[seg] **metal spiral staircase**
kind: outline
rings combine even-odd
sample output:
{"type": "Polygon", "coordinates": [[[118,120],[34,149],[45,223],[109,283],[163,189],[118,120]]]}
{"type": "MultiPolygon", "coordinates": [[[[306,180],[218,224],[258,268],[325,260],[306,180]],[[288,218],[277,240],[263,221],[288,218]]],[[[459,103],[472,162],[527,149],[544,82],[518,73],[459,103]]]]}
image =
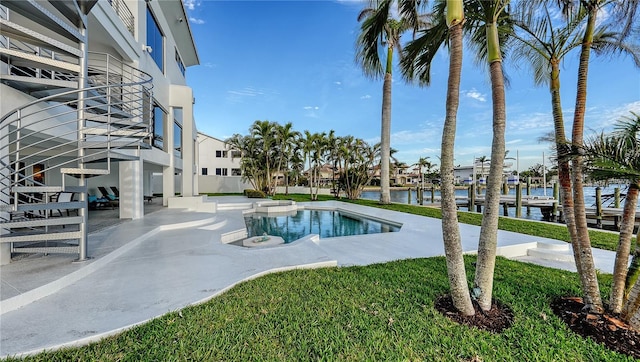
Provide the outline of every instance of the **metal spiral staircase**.
{"type": "Polygon", "coordinates": [[[0,123],[0,244],[10,243],[12,253],[78,253],[80,261],[87,258],[86,242],[88,211],[86,178],[109,174],[112,161],[138,159],[132,149],[149,148],[151,143],[152,105],[151,76],[109,55],[88,52],[86,34],[87,16],[96,1],[75,0],[58,0],[47,2],[31,0],[3,0],[0,9],[0,81],[34,100],[2,115],[0,123]],[[30,19],[57,34],[55,38],[11,21],[13,14],[30,19]],[[54,198],[62,192],[74,192],[76,201],[61,201],[54,198]],[[58,184],[52,185],[47,180],[53,172],[60,173],[58,184]],[[65,185],[65,175],[78,179],[74,186],[65,185]]]}

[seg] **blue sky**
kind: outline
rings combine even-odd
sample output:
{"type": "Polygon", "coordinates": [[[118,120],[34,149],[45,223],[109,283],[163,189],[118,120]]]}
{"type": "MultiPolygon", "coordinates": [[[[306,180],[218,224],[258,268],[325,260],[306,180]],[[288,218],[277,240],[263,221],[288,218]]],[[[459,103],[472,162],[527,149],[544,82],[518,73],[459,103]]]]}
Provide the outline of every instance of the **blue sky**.
{"type": "MultiPolygon", "coordinates": [[[[187,69],[187,82],[193,88],[196,99],[195,114],[198,130],[222,140],[236,133],[246,134],[254,120],[268,120],[283,124],[291,121],[297,131],[326,132],[333,129],[337,135],[352,135],[373,143],[380,140],[382,81],[366,78],[354,60],[355,42],[359,29],[357,16],[364,3],[352,1],[240,1],[184,0],[202,65],[187,69]]],[[[391,146],[398,150],[395,157],[411,165],[421,157],[428,157],[437,165],[444,117],[449,53],[443,49],[432,66],[432,84],[428,89],[404,83],[398,70],[394,73],[391,146]]],[[[502,64],[511,82],[506,92],[507,106],[507,125],[506,140],[510,158],[519,155],[519,169],[524,170],[536,163],[542,163],[543,152],[550,155],[550,144],[538,142],[539,137],[553,131],[549,93],[546,86],[534,86],[528,67],[511,64],[507,60],[502,64]]],[[[611,124],[630,111],[640,112],[640,72],[628,57],[606,58],[592,56],[587,104],[586,133],[610,129],[611,124]]],[[[461,84],[461,99],[458,117],[455,164],[470,165],[474,157],[490,156],[491,138],[491,95],[487,68],[477,65],[470,51],[466,51],[461,84]]],[[[562,68],[562,99],[568,130],[573,117],[578,52],[568,56],[562,68]]],[[[402,40],[411,39],[408,33],[402,40]]]]}

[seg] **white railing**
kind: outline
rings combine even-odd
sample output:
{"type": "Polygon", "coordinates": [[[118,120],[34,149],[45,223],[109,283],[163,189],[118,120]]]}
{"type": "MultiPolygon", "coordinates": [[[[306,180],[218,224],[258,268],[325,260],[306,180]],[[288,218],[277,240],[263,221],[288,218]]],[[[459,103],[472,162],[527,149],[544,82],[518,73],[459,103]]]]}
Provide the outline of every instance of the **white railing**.
{"type": "MultiPolygon", "coordinates": [[[[0,176],[0,186],[3,194],[12,192],[13,187],[34,183],[34,165],[39,173],[45,174],[51,170],[63,167],[74,167],[85,162],[86,157],[99,157],[114,149],[135,147],[150,142],[151,116],[151,76],[106,54],[91,53],[89,63],[89,87],[55,94],[33,101],[9,112],[0,119],[0,159],[5,165],[0,176]],[[77,105],[80,98],[84,99],[84,110],[85,119],[78,119],[79,112],[77,105]],[[88,148],[90,144],[91,151],[86,154],[79,152],[80,148],[88,148]]],[[[15,193],[10,195],[14,202],[18,202],[19,198],[15,193]]]]}

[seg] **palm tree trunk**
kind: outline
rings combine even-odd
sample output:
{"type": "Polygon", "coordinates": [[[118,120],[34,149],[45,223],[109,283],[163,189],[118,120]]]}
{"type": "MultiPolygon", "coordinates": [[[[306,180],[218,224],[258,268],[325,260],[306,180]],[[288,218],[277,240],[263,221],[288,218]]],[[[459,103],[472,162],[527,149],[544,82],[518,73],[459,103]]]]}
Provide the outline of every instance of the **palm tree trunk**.
{"type": "Polygon", "coordinates": [[[636,330],[640,330],[640,280],[637,280],[634,284],[629,293],[628,298],[624,305],[622,309],[621,318],[626,321],[636,330]]]}
{"type": "Polygon", "coordinates": [[[552,58],[551,63],[551,73],[550,86],[552,109],[553,116],[558,164],[558,176],[560,187],[560,194],[565,222],[570,236],[577,270],[579,275],[581,275],[582,265],[579,251],[580,245],[576,230],[570,170],[568,158],[570,151],[566,139],[562,109],[560,91],[560,78],[559,61],[552,58]]]}
{"type": "MultiPolygon", "coordinates": [[[[448,276],[451,292],[452,301],[457,310],[464,315],[473,315],[475,311],[470,297],[465,268],[458,224],[453,171],[453,160],[457,113],[459,102],[459,94],[460,76],[462,64],[462,16],[459,16],[454,24],[449,27],[450,47],[450,59],[446,106],[446,116],[442,135],[441,156],[441,166],[442,228],[448,276]]],[[[462,0],[447,0],[448,11],[452,10],[450,5],[462,7],[462,0]]]]}
{"type": "Polygon", "coordinates": [[[390,137],[391,115],[392,74],[393,45],[389,43],[388,48],[386,70],[384,78],[381,123],[381,187],[380,204],[390,204],[390,199],[389,165],[390,163],[390,137]]]}
{"type": "Polygon", "coordinates": [[[493,118],[493,135],[490,168],[487,183],[486,195],[478,247],[478,257],[475,278],[475,288],[480,289],[477,298],[480,307],[486,311],[491,309],[492,299],[492,291],[497,245],[497,235],[500,206],[501,188],[503,177],[505,150],[506,110],[505,103],[504,80],[496,23],[489,23],[487,27],[487,42],[490,65],[490,73],[492,88],[493,118]]]}
{"type": "Polygon", "coordinates": [[[627,193],[625,200],[618,245],[614,264],[613,281],[609,307],[612,313],[620,313],[622,308],[625,289],[631,243],[635,221],[635,216],[638,198],[638,188],[636,184],[631,184],[627,193]]]}
{"type": "Polygon", "coordinates": [[[591,247],[586,218],[583,187],[583,158],[580,154],[583,150],[583,141],[584,119],[586,104],[588,70],[591,46],[594,32],[598,7],[597,2],[591,3],[590,12],[582,44],[579,64],[576,103],[574,115],[572,138],[573,151],[577,154],[572,163],[572,173],[574,208],[576,223],[576,229],[579,241],[579,250],[581,266],[580,276],[584,297],[585,308],[593,312],[601,312],[603,308],[591,247]]]}

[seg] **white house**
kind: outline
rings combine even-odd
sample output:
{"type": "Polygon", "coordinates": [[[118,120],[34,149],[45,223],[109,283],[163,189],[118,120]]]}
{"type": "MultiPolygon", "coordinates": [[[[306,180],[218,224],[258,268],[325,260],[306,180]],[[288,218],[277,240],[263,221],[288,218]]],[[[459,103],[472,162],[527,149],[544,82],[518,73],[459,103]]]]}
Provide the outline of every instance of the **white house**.
{"type": "MultiPolygon", "coordinates": [[[[3,0],[0,6],[1,35],[0,40],[0,180],[2,187],[0,198],[0,264],[8,263],[12,250],[33,242],[77,240],[75,244],[47,252],[78,252],[80,261],[86,258],[86,224],[89,196],[101,197],[99,186],[119,190],[120,217],[136,219],[144,216],[143,201],[150,193],[161,194],[164,206],[178,193],[185,198],[198,194],[196,171],[196,128],[193,113],[194,95],[186,80],[186,68],[200,63],[185,9],[182,0],[54,0],[3,0]],[[35,217],[24,221],[25,216],[48,215],[47,209],[77,209],[77,214],[65,220],[35,217]],[[48,226],[78,224],[79,231],[58,234],[47,232],[48,226]],[[153,173],[162,174],[162,190],[151,189],[151,178],[153,173]],[[75,194],[72,202],[54,202],[62,191],[75,194]],[[27,224],[34,230],[33,234],[18,236],[14,231],[25,228],[27,224]],[[175,175],[180,175],[180,182],[174,182],[175,175]]],[[[20,252],[42,252],[43,248],[23,247],[20,252]]]]}
{"type": "Polygon", "coordinates": [[[198,131],[197,137],[198,161],[198,179],[199,191],[202,193],[234,193],[243,192],[243,190],[253,188],[250,183],[242,181],[241,164],[241,156],[239,151],[230,149],[224,141],[198,131]]]}

